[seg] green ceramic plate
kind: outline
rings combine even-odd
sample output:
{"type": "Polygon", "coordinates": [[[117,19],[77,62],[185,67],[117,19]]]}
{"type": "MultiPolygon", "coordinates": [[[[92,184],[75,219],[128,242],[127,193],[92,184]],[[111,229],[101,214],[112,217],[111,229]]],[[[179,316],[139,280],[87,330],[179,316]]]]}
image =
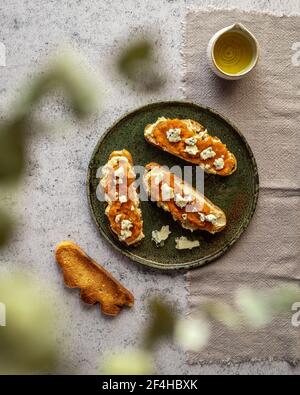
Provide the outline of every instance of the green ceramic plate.
{"type": "Polygon", "coordinates": [[[162,269],[185,269],[194,268],[208,263],[221,256],[232,245],[237,241],[248,225],[253,215],[257,202],[259,186],[258,172],[254,156],[247,142],[241,133],[226,119],[210,109],[190,103],[182,102],[163,102],[148,105],[126,115],[116,123],[102,136],[95,149],[89,165],[87,182],[89,203],[95,220],[100,232],[113,247],[136,262],[152,267],[162,269]],[[126,247],[119,243],[110,231],[106,217],[104,213],[106,204],[97,200],[96,191],[99,181],[96,176],[98,168],[106,163],[109,155],[113,150],[127,149],[131,152],[135,164],[144,165],[152,161],[169,166],[178,165],[183,166],[188,163],[151,146],[144,140],[143,133],[145,125],[152,123],[160,116],[185,119],[189,118],[198,121],[206,127],[208,131],[222,139],[237,158],[238,164],[238,170],[232,175],[228,177],[220,177],[212,175],[205,175],[205,195],[225,211],[228,219],[228,224],[225,230],[215,235],[200,231],[192,233],[173,221],[170,216],[151,202],[142,202],[141,206],[143,214],[145,238],[138,247],[126,247]],[[157,248],[151,240],[151,231],[168,224],[172,233],[163,247],[157,248]],[[200,241],[200,247],[192,250],[175,250],[175,238],[183,235],[200,241]]]}

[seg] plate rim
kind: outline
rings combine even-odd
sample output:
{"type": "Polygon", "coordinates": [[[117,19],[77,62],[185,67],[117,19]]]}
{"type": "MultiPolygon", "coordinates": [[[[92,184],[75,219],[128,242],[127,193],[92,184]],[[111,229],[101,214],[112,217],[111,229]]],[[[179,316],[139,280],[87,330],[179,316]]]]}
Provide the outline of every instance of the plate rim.
{"type": "Polygon", "coordinates": [[[249,225],[252,219],[256,209],[259,195],[259,178],[257,162],[250,146],[245,137],[237,126],[225,116],[210,107],[183,100],[173,100],[169,101],[152,102],[134,109],[126,111],[122,116],[118,117],[116,121],[109,127],[105,131],[100,137],[92,153],[88,166],[86,182],[87,197],[91,215],[99,232],[102,236],[113,248],[133,261],[149,268],[166,271],[173,270],[189,270],[204,266],[214,261],[227,252],[233,244],[237,242],[249,225]],[[220,118],[232,127],[239,136],[245,145],[250,156],[254,171],[254,185],[253,202],[251,210],[243,225],[238,230],[232,240],[216,253],[208,257],[183,264],[164,264],[134,255],[134,250],[131,252],[123,249],[116,243],[118,239],[112,240],[106,235],[94,212],[90,187],[90,183],[92,179],[92,164],[97,151],[109,133],[122,121],[132,115],[146,110],[152,107],[158,107],[162,105],[182,105],[208,111],[220,118]]]}

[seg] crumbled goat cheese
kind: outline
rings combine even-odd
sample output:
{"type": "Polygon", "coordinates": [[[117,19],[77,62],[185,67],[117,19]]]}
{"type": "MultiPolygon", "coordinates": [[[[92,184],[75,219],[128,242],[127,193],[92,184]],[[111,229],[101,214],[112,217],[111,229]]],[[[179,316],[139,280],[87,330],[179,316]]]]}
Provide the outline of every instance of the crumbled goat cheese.
{"type": "Polygon", "coordinates": [[[168,201],[173,198],[174,198],[174,192],[173,188],[171,188],[168,184],[164,183],[161,188],[162,194],[162,200],[164,201],[168,201]]]}
{"type": "Polygon", "coordinates": [[[208,222],[213,223],[211,224],[215,224],[217,220],[217,218],[214,214],[210,214],[206,215],[202,213],[199,213],[200,220],[203,222],[207,221],[208,222]]]}
{"type": "Polygon", "coordinates": [[[218,170],[222,170],[224,167],[224,159],[222,158],[217,158],[219,159],[215,159],[214,164],[215,168],[218,170]]]}
{"type": "Polygon", "coordinates": [[[122,203],[126,203],[127,201],[127,196],[125,195],[121,195],[123,196],[119,196],[119,201],[122,203]]]}
{"type": "Polygon", "coordinates": [[[197,138],[195,137],[191,137],[186,139],[185,140],[185,144],[187,144],[189,146],[194,146],[197,142],[197,138]]]}
{"type": "Polygon", "coordinates": [[[193,240],[188,240],[186,237],[182,236],[180,238],[176,238],[175,240],[176,244],[176,249],[182,250],[185,249],[192,249],[196,247],[199,247],[200,245],[199,241],[197,240],[191,241],[193,240]]]}
{"type": "Polygon", "coordinates": [[[174,128],[176,129],[169,129],[167,132],[167,138],[169,142],[174,143],[181,141],[181,136],[180,138],[181,132],[182,131],[178,128],[174,128]]]}
{"type": "Polygon", "coordinates": [[[132,234],[131,230],[130,230],[133,226],[132,222],[130,220],[126,220],[126,219],[121,222],[121,229],[120,240],[124,240],[130,237],[132,234]]]}
{"type": "Polygon", "coordinates": [[[123,177],[125,174],[124,169],[123,167],[119,167],[114,173],[115,177],[123,177]]]}
{"type": "Polygon", "coordinates": [[[193,199],[193,197],[189,195],[185,196],[183,196],[180,194],[176,194],[174,199],[175,201],[175,203],[178,207],[183,208],[187,205],[187,203],[191,202],[193,199]]]}
{"type": "Polygon", "coordinates": [[[152,231],[152,240],[155,242],[156,246],[160,247],[164,245],[164,243],[168,238],[171,233],[167,224],[166,226],[162,226],[161,230],[160,231],[156,230],[152,231]]]}
{"type": "Polygon", "coordinates": [[[213,224],[215,224],[217,220],[217,217],[216,216],[212,214],[208,214],[207,216],[206,214],[206,218],[205,216],[207,222],[209,222],[213,224]]]}
{"type": "Polygon", "coordinates": [[[190,155],[195,156],[199,151],[196,145],[192,146],[186,146],[184,151],[188,153],[190,155]]]}
{"type": "Polygon", "coordinates": [[[187,202],[184,197],[179,194],[175,194],[175,199],[174,197],[175,203],[178,207],[183,208],[187,205],[187,202]]]}
{"type": "Polygon", "coordinates": [[[216,154],[212,149],[212,147],[208,147],[208,148],[202,151],[200,155],[203,160],[210,159],[208,158],[212,158],[217,155],[216,154]]]}
{"type": "Polygon", "coordinates": [[[205,222],[206,217],[205,214],[201,213],[199,213],[200,218],[201,222],[205,222]]]}
{"type": "Polygon", "coordinates": [[[133,226],[131,221],[126,219],[124,219],[121,223],[121,229],[126,230],[133,228],[131,227],[133,226]]]}

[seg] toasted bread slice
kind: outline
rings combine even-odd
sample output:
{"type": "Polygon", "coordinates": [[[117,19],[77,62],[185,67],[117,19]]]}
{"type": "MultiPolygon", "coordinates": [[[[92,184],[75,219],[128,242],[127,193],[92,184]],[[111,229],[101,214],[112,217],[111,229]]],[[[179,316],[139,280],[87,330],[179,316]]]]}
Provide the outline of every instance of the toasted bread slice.
{"type": "Polygon", "coordinates": [[[226,225],[226,215],[222,210],[190,185],[157,163],[149,163],[146,167],[146,171],[143,179],[145,188],[151,200],[156,202],[158,206],[171,214],[174,220],[179,222],[183,228],[193,231],[198,230],[203,230],[213,234],[222,231],[226,225]]]}
{"type": "Polygon", "coordinates": [[[237,168],[237,161],[235,157],[221,141],[218,137],[214,137],[210,136],[205,128],[197,122],[189,119],[185,120],[173,119],[168,119],[161,117],[153,124],[147,125],[145,129],[144,134],[146,141],[159,148],[182,159],[194,164],[199,165],[206,173],[215,174],[222,176],[228,176],[235,172],[237,168]]]}
{"type": "Polygon", "coordinates": [[[88,256],[74,243],[70,241],[65,241],[57,245],[55,254],[57,262],[62,269],[66,286],[73,288],[81,288],[80,297],[85,303],[92,304],[100,303],[102,312],[107,315],[114,316],[118,314],[123,306],[133,306],[134,302],[134,296],[124,287],[107,271],[88,256]]]}
{"type": "Polygon", "coordinates": [[[136,178],[133,168],[133,163],[131,154],[126,150],[112,152],[107,163],[102,170],[102,175],[100,179],[100,183],[105,193],[105,198],[108,205],[105,212],[110,224],[110,227],[114,235],[118,237],[119,241],[129,246],[135,246],[144,238],[142,214],[140,208],[140,204],[136,189],[134,182],[136,178]]]}

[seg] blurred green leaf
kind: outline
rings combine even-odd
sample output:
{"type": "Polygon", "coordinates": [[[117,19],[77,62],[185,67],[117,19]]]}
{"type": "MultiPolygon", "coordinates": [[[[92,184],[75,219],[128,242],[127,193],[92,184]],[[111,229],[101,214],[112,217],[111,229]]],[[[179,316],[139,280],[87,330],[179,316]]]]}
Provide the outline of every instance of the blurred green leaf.
{"type": "Polygon", "coordinates": [[[202,307],[201,311],[206,315],[208,319],[217,321],[230,328],[234,330],[241,328],[242,318],[239,312],[235,311],[231,306],[221,301],[209,301],[204,303],[201,307],[202,307]]]}
{"type": "Polygon", "coordinates": [[[131,74],[133,69],[136,65],[136,63],[142,62],[150,60],[152,55],[153,49],[151,42],[146,40],[139,40],[138,42],[132,43],[126,48],[124,50],[120,57],[119,64],[120,70],[126,73],[131,74]]]}
{"type": "Polygon", "coordinates": [[[31,279],[21,273],[16,273],[10,276],[2,276],[0,280],[0,302],[4,304],[6,308],[6,327],[0,327],[0,373],[18,374],[19,373],[48,372],[56,370],[59,356],[54,329],[58,327],[58,323],[53,308],[53,298],[49,297],[47,289],[44,286],[42,294],[40,287],[31,279]]]}
{"type": "Polygon", "coordinates": [[[8,241],[12,233],[13,228],[13,224],[12,220],[9,216],[4,210],[5,209],[0,208],[0,247],[4,246],[8,241]]]}
{"type": "Polygon", "coordinates": [[[176,315],[173,310],[172,306],[167,303],[161,301],[160,299],[156,298],[151,301],[150,304],[151,318],[150,323],[145,335],[145,347],[148,349],[152,349],[156,344],[160,340],[164,338],[173,337],[176,320],[176,315]]]}
{"type": "Polygon", "coordinates": [[[235,298],[236,304],[247,323],[254,328],[259,328],[265,326],[271,322],[275,316],[284,313],[290,312],[291,305],[300,298],[300,292],[298,287],[294,286],[282,286],[282,287],[266,290],[255,290],[247,288],[242,288],[237,291],[235,298]]]}
{"type": "Polygon", "coordinates": [[[270,291],[270,306],[274,314],[286,313],[290,313],[291,305],[300,300],[300,288],[294,285],[285,285],[287,286],[282,286],[274,289],[270,291]]]}
{"type": "Polygon", "coordinates": [[[66,53],[54,63],[52,73],[54,77],[63,88],[70,100],[72,109],[73,109],[75,115],[80,118],[85,118],[98,111],[100,103],[100,94],[99,96],[100,85],[97,76],[93,74],[79,64],[78,60],[70,53],[66,53]]]}
{"type": "Polygon", "coordinates": [[[13,182],[17,180],[22,173],[24,164],[24,149],[25,133],[27,122],[25,119],[18,121],[12,121],[0,124],[0,182],[5,183],[13,182]]]}
{"type": "Polygon", "coordinates": [[[33,121],[31,118],[32,113],[42,98],[46,95],[53,92],[55,88],[62,88],[64,93],[70,101],[73,112],[79,118],[85,118],[98,110],[99,106],[99,87],[95,77],[83,67],[79,63],[78,59],[71,52],[65,52],[43,72],[36,76],[30,84],[22,89],[19,98],[14,106],[13,114],[7,122],[3,122],[0,126],[0,182],[14,182],[19,178],[23,171],[25,158],[24,149],[26,138],[27,130],[33,129],[33,121]]]}
{"type": "Polygon", "coordinates": [[[151,41],[146,39],[140,39],[129,44],[122,52],[117,63],[119,72],[124,76],[139,89],[147,91],[155,91],[161,88],[165,84],[165,79],[155,60],[155,48],[151,41]]]}
{"type": "Polygon", "coordinates": [[[101,373],[109,375],[146,375],[153,374],[154,370],[152,354],[146,351],[142,350],[133,350],[129,351],[122,351],[112,355],[107,355],[104,359],[102,366],[101,373]]]}
{"type": "Polygon", "coordinates": [[[83,67],[76,55],[69,51],[66,51],[50,64],[47,69],[35,77],[29,87],[25,88],[19,100],[16,105],[15,112],[17,118],[27,117],[32,111],[35,105],[40,101],[42,97],[50,93],[53,93],[54,89],[61,88],[69,101],[74,114],[79,118],[84,118],[94,113],[99,109],[100,103],[100,96],[99,92],[100,86],[98,79],[96,75],[87,70],[87,66],[83,67]]]}
{"type": "Polygon", "coordinates": [[[175,326],[174,338],[175,342],[181,346],[184,350],[189,351],[200,351],[203,347],[207,345],[209,338],[210,334],[210,330],[208,321],[203,317],[194,318],[182,319],[178,320],[175,326]]]}

